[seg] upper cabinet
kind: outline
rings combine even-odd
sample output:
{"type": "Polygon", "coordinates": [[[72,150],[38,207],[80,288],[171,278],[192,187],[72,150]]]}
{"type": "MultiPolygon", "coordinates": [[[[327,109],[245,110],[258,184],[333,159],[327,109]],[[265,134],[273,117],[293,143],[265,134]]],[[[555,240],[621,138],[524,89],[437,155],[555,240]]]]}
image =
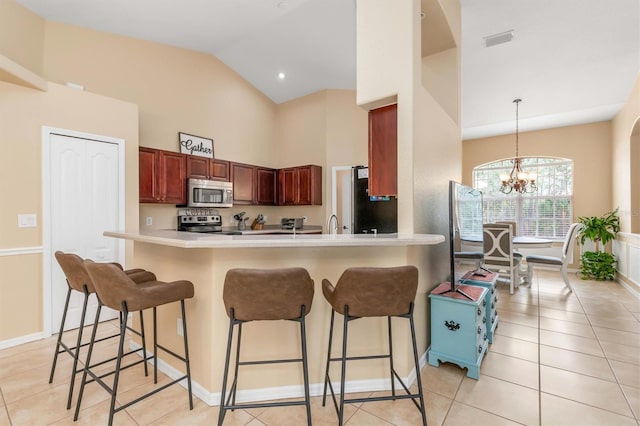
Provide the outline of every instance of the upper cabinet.
{"type": "Polygon", "coordinates": [[[397,104],[393,104],[369,111],[369,195],[374,196],[397,196],[397,104]]]}
{"type": "Polygon", "coordinates": [[[263,167],[256,167],[256,202],[260,205],[276,205],[277,203],[276,193],[277,183],[277,170],[263,167]]]}
{"type": "Polygon", "coordinates": [[[187,167],[187,178],[194,178],[215,180],[226,181],[230,181],[230,177],[229,162],[224,160],[214,159],[190,155],[186,155],[187,167]]]}
{"type": "Polygon", "coordinates": [[[148,148],[139,147],[139,198],[141,203],[185,204],[186,200],[186,160],[185,155],[179,153],[148,148]]]}
{"type": "Polygon", "coordinates": [[[230,162],[230,170],[231,180],[233,184],[234,204],[243,205],[276,205],[276,170],[258,166],[240,163],[230,162]]]}
{"type": "Polygon", "coordinates": [[[278,205],[322,205],[322,167],[314,165],[303,166],[281,169],[278,172],[278,205]]]}

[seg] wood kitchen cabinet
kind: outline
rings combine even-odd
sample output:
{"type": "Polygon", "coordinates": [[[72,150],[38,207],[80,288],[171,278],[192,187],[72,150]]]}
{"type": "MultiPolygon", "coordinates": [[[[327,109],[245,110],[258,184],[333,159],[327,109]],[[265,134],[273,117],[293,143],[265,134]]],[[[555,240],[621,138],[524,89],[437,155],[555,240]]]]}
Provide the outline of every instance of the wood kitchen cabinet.
{"type": "Polygon", "coordinates": [[[224,160],[214,159],[190,155],[186,155],[187,169],[187,178],[194,178],[215,180],[226,181],[230,181],[230,177],[229,162],[224,160]]]}
{"type": "Polygon", "coordinates": [[[374,196],[397,196],[397,104],[393,104],[369,111],[369,146],[368,150],[369,168],[369,195],[374,196]]]}
{"type": "Polygon", "coordinates": [[[246,164],[231,162],[230,165],[230,175],[233,186],[233,203],[236,204],[250,205],[255,203],[255,193],[254,188],[255,182],[256,166],[246,164]]]}
{"type": "Polygon", "coordinates": [[[276,170],[258,166],[240,163],[230,162],[230,174],[233,185],[234,200],[234,204],[245,205],[276,205],[276,170]]]}
{"type": "Polygon", "coordinates": [[[259,205],[276,205],[277,203],[276,193],[277,183],[277,170],[263,167],[256,167],[256,203],[259,205]]]}
{"type": "Polygon", "coordinates": [[[281,169],[278,172],[278,205],[322,205],[322,167],[314,165],[303,166],[281,169]]]}
{"type": "Polygon", "coordinates": [[[139,147],[139,202],[146,203],[185,204],[186,200],[186,159],[184,154],[143,147],[139,147]]]}

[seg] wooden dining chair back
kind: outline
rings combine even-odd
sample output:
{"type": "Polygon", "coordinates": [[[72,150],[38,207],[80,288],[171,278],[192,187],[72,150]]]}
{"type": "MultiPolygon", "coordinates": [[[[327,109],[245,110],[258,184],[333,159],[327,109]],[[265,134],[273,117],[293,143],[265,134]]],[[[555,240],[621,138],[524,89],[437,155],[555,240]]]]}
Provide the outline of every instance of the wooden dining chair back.
{"type": "Polygon", "coordinates": [[[576,238],[583,226],[581,223],[573,223],[570,227],[565,238],[561,254],[561,257],[534,255],[526,256],[527,268],[527,281],[531,283],[534,267],[559,268],[564,282],[569,291],[573,292],[573,289],[569,280],[567,271],[568,267],[573,261],[573,251],[576,238]]]}
{"type": "Polygon", "coordinates": [[[508,277],[510,286],[510,294],[514,294],[514,289],[518,286],[520,259],[513,256],[513,236],[511,224],[492,223],[483,225],[483,235],[484,257],[483,267],[498,273],[501,276],[508,277]]]}

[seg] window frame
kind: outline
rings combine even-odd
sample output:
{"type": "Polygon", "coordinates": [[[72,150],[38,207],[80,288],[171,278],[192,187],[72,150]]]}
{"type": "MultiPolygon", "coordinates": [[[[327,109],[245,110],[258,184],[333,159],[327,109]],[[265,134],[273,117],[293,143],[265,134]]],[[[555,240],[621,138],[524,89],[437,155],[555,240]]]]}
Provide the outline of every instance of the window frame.
{"type": "MultiPolygon", "coordinates": [[[[484,215],[487,222],[502,220],[516,221],[518,225],[518,235],[531,236],[550,239],[554,241],[563,241],[566,233],[561,232],[562,236],[555,231],[553,236],[546,234],[540,234],[540,220],[549,219],[554,222],[550,229],[556,230],[559,228],[563,230],[568,228],[572,222],[574,206],[573,188],[575,169],[573,160],[561,157],[541,156],[530,156],[526,157],[520,157],[523,162],[523,170],[538,172],[538,176],[548,176],[552,179],[555,173],[540,174],[540,168],[550,167],[555,168],[568,166],[570,175],[564,178],[563,182],[568,194],[560,194],[536,195],[540,192],[524,194],[517,193],[503,194],[499,192],[500,184],[498,175],[502,172],[509,173],[513,166],[513,158],[504,158],[475,166],[472,171],[472,177],[473,187],[483,192],[484,215]],[[568,205],[568,213],[563,215],[555,212],[551,218],[538,216],[534,217],[530,216],[527,218],[524,206],[527,199],[536,199],[540,201],[548,200],[561,201],[566,200],[568,205]],[[487,219],[488,206],[495,201],[503,200],[509,198],[515,198],[514,216],[487,219]],[[536,230],[535,234],[523,232],[525,222],[533,219],[536,223],[536,230]],[[487,170],[491,174],[495,174],[496,183],[491,192],[484,187],[490,185],[494,178],[490,176],[486,177],[487,170]],[[478,172],[484,172],[485,177],[480,179],[478,172]]],[[[542,203],[538,201],[535,205],[538,212],[542,203]]],[[[562,205],[554,203],[554,208],[562,209],[562,205]]]]}

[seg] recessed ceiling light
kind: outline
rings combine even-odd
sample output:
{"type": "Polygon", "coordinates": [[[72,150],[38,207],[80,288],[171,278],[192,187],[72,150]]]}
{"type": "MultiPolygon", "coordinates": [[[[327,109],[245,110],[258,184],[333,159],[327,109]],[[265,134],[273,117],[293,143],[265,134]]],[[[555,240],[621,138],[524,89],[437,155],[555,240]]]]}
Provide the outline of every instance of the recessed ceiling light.
{"type": "Polygon", "coordinates": [[[286,76],[284,72],[280,72],[278,73],[278,77],[280,80],[284,80],[286,76]]]}

